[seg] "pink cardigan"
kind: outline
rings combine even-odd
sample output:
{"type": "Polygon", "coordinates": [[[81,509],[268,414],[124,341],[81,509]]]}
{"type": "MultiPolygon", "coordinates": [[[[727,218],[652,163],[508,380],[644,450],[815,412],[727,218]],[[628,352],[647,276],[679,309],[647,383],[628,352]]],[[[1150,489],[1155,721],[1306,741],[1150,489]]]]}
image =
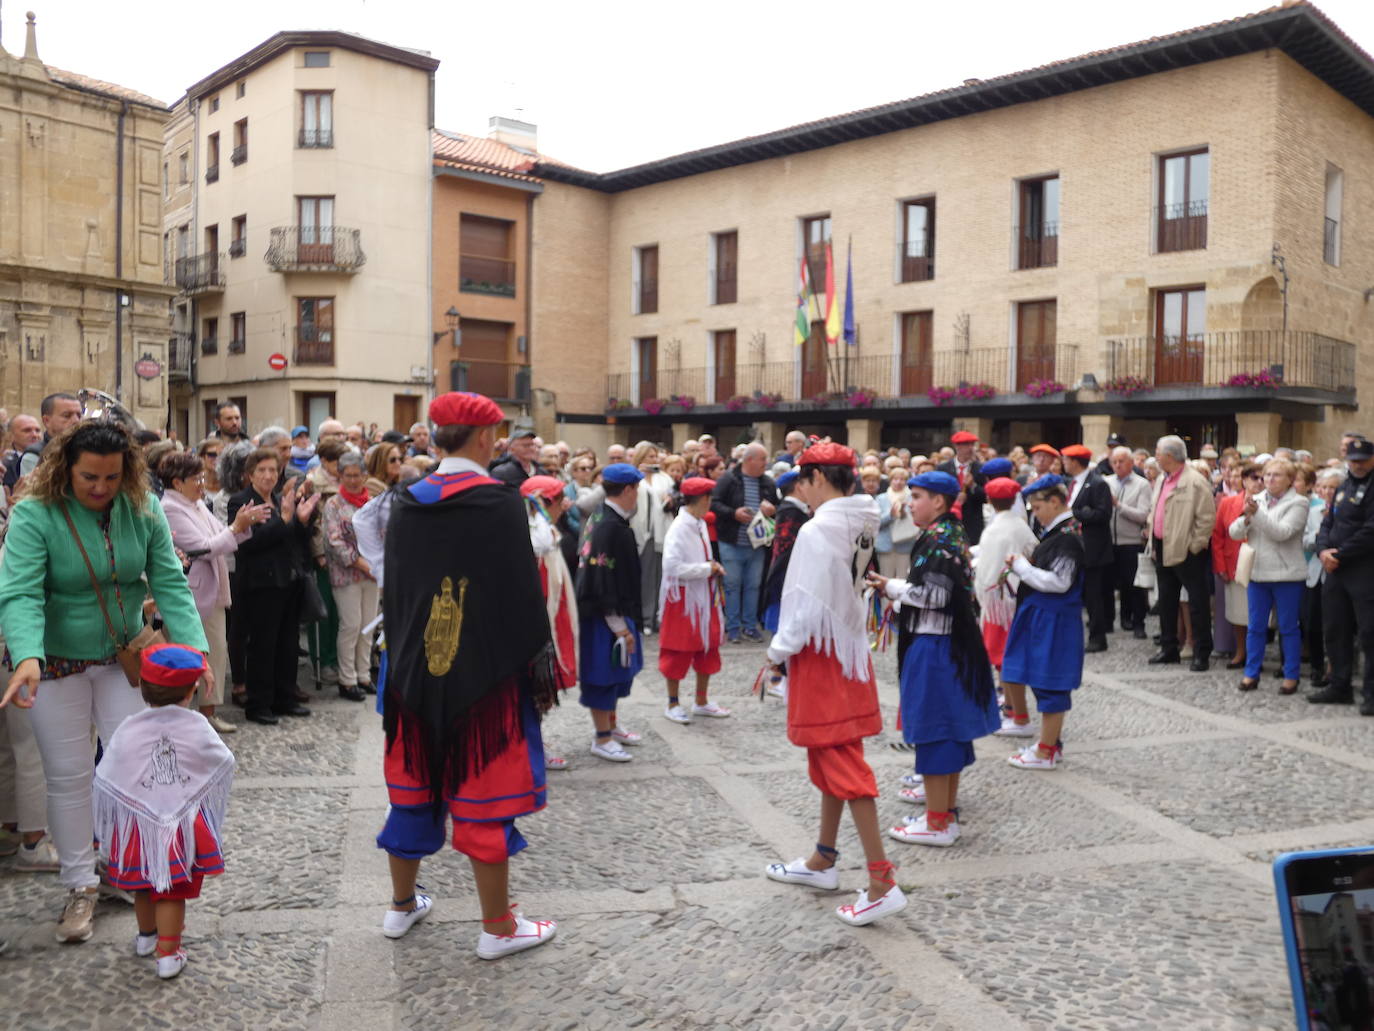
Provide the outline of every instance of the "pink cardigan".
{"type": "Polygon", "coordinates": [[[184,552],[208,550],[209,554],[192,561],[187,577],[198,610],[203,614],[213,608],[226,608],[231,604],[228,567],[225,556],[235,552],[239,543],[251,536],[251,531],[238,535],[221,523],[203,503],[190,501],[174,490],[167,489],[162,499],[163,509],[176,547],[184,552]]]}

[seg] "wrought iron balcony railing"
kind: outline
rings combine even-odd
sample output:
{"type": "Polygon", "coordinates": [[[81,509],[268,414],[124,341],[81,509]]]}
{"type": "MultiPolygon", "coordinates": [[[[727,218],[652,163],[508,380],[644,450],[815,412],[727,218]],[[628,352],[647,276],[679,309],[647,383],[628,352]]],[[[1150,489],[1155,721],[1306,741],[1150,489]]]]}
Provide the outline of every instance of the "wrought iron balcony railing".
{"type": "Polygon", "coordinates": [[[247,144],[244,144],[233,148],[231,152],[231,164],[237,166],[243,163],[247,160],[248,152],[247,144]]]}
{"type": "Polygon", "coordinates": [[[1154,208],[1157,228],[1157,251],[1161,253],[1203,249],[1207,248],[1208,200],[1200,200],[1163,206],[1154,208]]]}
{"type": "Polygon", "coordinates": [[[1107,383],[1133,376],[1155,387],[1272,386],[1281,392],[1286,388],[1319,390],[1342,394],[1353,394],[1355,381],[1356,349],[1352,343],[1312,332],[1273,330],[1237,330],[1181,336],[1137,337],[1107,339],[1107,383]]]}
{"type": "Polygon", "coordinates": [[[1058,222],[1045,222],[1038,225],[1014,227],[1017,250],[1016,259],[1017,270],[1057,266],[1058,222]]]}
{"type": "Polygon", "coordinates": [[[246,238],[240,238],[231,241],[228,249],[228,253],[231,258],[242,257],[246,252],[246,238]]]}
{"type": "Polygon", "coordinates": [[[516,263],[512,260],[463,254],[460,259],[460,291],[512,298],[516,296],[516,263]]]}
{"type": "Polygon", "coordinates": [[[320,149],[333,147],[333,138],[332,129],[300,129],[298,136],[298,149],[320,149]]]}
{"type": "Polygon", "coordinates": [[[276,227],[271,229],[269,247],[265,256],[266,264],[275,272],[315,272],[356,273],[365,263],[367,257],[360,246],[360,230],[336,226],[307,226],[276,227]]]}
{"type": "Polygon", "coordinates": [[[224,255],[218,252],[208,252],[176,260],[175,273],[176,285],[184,292],[191,295],[219,292],[225,287],[224,255]]]}
{"type": "Polygon", "coordinates": [[[189,332],[173,332],[169,338],[168,349],[168,375],[171,380],[186,380],[190,378],[192,366],[192,359],[195,343],[194,334],[189,332]]]}
{"type": "Polygon", "coordinates": [[[219,178],[219,165],[218,162],[207,166],[205,176],[205,180],[207,184],[216,182],[219,178]]]}
{"type": "Polygon", "coordinates": [[[217,354],[218,350],[217,338],[213,337],[205,337],[201,339],[200,345],[202,356],[217,354]]]}

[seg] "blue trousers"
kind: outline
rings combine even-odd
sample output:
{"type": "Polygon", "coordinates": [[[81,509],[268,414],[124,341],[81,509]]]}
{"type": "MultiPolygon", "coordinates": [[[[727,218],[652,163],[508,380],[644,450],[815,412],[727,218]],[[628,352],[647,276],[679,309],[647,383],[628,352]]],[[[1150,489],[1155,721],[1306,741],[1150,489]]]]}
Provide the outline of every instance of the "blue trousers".
{"type": "MultiPolygon", "coordinates": [[[[722,564],[725,568],[725,632],[728,637],[736,637],[743,631],[754,632],[758,625],[758,606],[765,556],[764,549],[728,543],[720,541],[722,564]]],[[[736,524],[723,529],[722,534],[738,528],[736,524]]]]}
{"type": "Polygon", "coordinates": [[[1247,631],[1245,676],[1249,679],[1259,678],[1266,645],[1267,631],[1271,608],[1277,608],[1277,621],[1283,656],[1283,674],[1285,679],[1296,680],[1300,677],[1302,652],[1299,616],[1305,587],[1304,581],[1260,582],[1252,580],[1247,589],[1249,616],[1247,631]]]}

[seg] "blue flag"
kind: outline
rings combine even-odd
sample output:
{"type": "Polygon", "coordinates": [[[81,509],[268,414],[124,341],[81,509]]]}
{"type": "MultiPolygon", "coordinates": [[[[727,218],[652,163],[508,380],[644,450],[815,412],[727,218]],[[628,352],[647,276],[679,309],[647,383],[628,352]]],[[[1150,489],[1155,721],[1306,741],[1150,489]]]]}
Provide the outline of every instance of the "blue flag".
{"type": "Polygon", "coordinates": [[[848,346],[856,346],[856,331],[854,313],[852,262],[852,237],[848,244],[846,283],[846,295],[843,319],[843,338],[848,346]]]}

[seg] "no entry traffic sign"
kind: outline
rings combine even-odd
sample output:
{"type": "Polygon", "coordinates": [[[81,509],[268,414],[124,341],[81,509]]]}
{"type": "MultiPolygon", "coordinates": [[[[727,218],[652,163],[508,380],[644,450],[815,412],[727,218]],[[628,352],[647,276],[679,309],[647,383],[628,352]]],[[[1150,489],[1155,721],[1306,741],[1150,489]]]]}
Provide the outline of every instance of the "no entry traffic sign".
{"type": "Polygon", "coordinates": [[[281,353],[273,353],[268,358],[268,365],[274,371],[283,371],[287,368],[288,362],[287,358],[281,353]]]}

